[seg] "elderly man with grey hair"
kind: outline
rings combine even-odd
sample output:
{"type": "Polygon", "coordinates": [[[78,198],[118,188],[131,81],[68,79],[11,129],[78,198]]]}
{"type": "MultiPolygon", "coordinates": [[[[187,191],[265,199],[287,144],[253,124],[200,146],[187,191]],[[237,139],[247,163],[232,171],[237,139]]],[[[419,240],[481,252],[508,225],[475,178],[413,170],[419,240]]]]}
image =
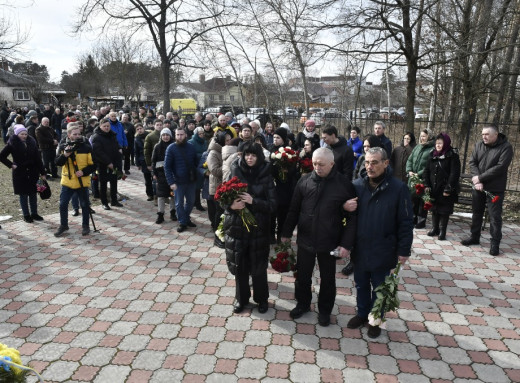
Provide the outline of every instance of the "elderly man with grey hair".
{"type": "Polygon", "coordinates": [[[298,250],[297,259],[297,274],[295,286],[296,307],[289,313],[292,318],[297,319],[309,311],[312,298],[312,276],[316,260],[318,261],[321,279],[318,300],[318,321],[321,326],[328,326],[336,295],[336,283],[335,279],[336,265],[336,257],[331,254],[336,254],[346,258],[353,247],[356,230],[356,212],[348,213],[343,211],[343,206],[347,200],[356,197],[351,181],[337,170],[334,161],[334,156],[331,150],[327,148],[320,148],[315,151],[312,158],[314,171],[304,175],[297,183],[287,217],[282,232],[282,241],[289,241],[295,227],[298,226],[297,237],[298,250]]]}
{"type": "Polygon", "coordinates": [[[56,149],[58,145],[58,138],[57,134],[54,129],[50,125],[50,121],[48,117],[43,117],[40,125],[36,128],[35,133],[36,137],[42,156],[44,167],[48,175],[49,173],[53,179],[58,177],[57,171],[57,167],[55,163],[56,153],[56,149]]]}
{"type": "MultiPolygon", "coordinates": [[[[357,314],[347,324],[348,328],[353,329],[361,327],[369,322],[369,315],[372,310],[376,297],[375,289],[379,286],[396,266],[398,262],[404,265],[410,256],[413,239],[413,217],[410,194],[407,185],[392,176],[392,172],[388,170],[389,161],[385,149],[378,147],[372,147],[365,153],[365,166],[367,173],[365,177],[356,179],[353,183],[357,197],[357,225],[356,244],[352,252],[352,259],[354,263],[354,278],[357,294],[357,314]]],[[[366,334],[371,338],[376,338],[381,334],[381,329],[378,324],[371,322],[366,334]]]]}

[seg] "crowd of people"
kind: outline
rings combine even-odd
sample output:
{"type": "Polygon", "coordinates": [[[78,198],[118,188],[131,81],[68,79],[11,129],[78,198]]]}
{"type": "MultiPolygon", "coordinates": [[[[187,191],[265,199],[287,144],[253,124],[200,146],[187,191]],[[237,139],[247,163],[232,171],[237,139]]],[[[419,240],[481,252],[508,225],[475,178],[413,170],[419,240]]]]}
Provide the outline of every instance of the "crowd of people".
{"type": "MultiPolygon", "coordinates": [[[[167,205],[170,221],[178,221],[177,233],[197,227],[191,217],[192,210],[207,211],[208,220],[215,234],[214,246],[225,249],[228,267],[236,279],[235,314],[243,311],[252,296],[248,279],[252,277],[253,298],[261,313],[268,311],[267,273],[270,245],[288,242],[297,226],[297,252],[295,292],[297,305],[289,314],[297,319],[309,311],[312,297],[311,278],[317,259],[321,278],[318,302],[318,321],[321,326],[329,325],[336,294],[335,273],[337,260],[331,253],[350,260],[341,271],[346,275],[353,273],[357,292],[357,314],[348,323],[349,329],[366,325],[375,297],[374,290],[400,261],[403,265],[410,256],[414,229],[425,229],[429,211],[433,227],[426,234],[445,241],[449,221],[460,190],[460,160],[448,134],[422,130],[417,143],[413,132],[406,132],[396,148],[385,134],[385,123],[376,121],[372,133],[362,136],[359,128],[353,126],[348,139],[340,135],[335,126],[324,126],[318,135],[314,121],[308,119],[296,135],[286,123],[276,126],[245,117],[237,121],[232,113],[217,115],[197,113],[184,119],[175,112],[157,113],[143,108],[127,113],[104,107],[97,109],[70,108],[65,115],[60,107],[52,110],[47,104],[43,111],[10,112],[4,107],[0,115],[5,145],[0,154],[0,161],[12,170],[13,186],[26,222],[44,219],[37,213],[37,180],[61,178],[60,225],[53,235],[60,236],[69,230],[68,213],[71,201],[74,215],[82,214],[82,235],[90,235],[89,217],[93,212],[89,198],[99,198],[104,210],[124,207],[118,199],[118,181],[130,173],[131,166],[135,166],[143,176],[143,194],[157,209],[156,225],[164,224],[167,205]],[[234,177],[248,187],[227,205],[218,199],[218,186],[234,177]],[[251,213],[255,223],[253,230],[244,223],[244,209],[251,213]]],[[[482,218],[486,207],[490,215],[491,255],[498,255],[501,238],[502,209],[508,169],[513,157],[512,146],[493,124],[482,129],[482,141],[477,144],[470,160],[473,190],[473,216],[470,237],[460,242],[467,246],[480,243],[482,218]]],[[[369,324],[368,336],[379,337],[381,330],[379,326],[369,324]]]]}

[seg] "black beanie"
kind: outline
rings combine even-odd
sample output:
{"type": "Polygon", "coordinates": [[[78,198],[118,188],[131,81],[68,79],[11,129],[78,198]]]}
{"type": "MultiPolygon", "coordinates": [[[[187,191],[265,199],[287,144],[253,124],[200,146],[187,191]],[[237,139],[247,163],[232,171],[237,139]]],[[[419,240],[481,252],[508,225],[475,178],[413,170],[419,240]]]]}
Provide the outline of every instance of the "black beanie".
{"type": "Polygon", "coordinates": [[[281,137],[284,142],[284,145],[288,144],[287,143],[287,136],[288,132],[287,129],[283,128],[279,128],[275,130],[274,134],[275,134],[281,137]]]}

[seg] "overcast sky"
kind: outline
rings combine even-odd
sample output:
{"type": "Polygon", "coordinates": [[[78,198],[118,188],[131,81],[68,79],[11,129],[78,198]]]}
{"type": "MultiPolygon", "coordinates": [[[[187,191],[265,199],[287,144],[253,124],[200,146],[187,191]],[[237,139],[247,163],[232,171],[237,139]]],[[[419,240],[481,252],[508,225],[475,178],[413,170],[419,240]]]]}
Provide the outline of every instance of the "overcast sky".
{"type": "MultiPolygon", "coordinates": [[[[49,72],[51,81],[60,81],[62,71],[74,72],[76,68],[76,60],[77,56],[89,50],[93,42],[88,39],[95,36],[72,37],[70,32],[75,12],[84,0],[33,0],[32,5],[23,8],[19,7],[11,11],[20,21],[22,28],[27,28],[30,32],[30,39],[24,46],[24,52],[19,61],[32,61],[42,65],[46,65],[49,72]]],[[[27,0],[26,4],[32,3],[27,0]]]]}

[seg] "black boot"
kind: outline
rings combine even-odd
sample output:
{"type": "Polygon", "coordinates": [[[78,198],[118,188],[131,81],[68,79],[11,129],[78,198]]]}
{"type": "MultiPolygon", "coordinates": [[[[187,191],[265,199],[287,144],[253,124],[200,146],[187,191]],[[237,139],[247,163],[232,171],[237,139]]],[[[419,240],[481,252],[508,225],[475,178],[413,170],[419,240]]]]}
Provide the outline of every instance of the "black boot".
{"type": "Polygon", "coordinates": [[[439,215],[439,219],[440,223],[439,225],[440,227],[440,231],[438,239],[441,240],[446,240],[446,235],[447,227],[449,219],[449,215],[439,215]]]}
{"type": "Polygon", "coordinates": [[[439,235],[440,231],[439,228],[439,216],[437,213],[433,212],[432,215],[432,229],[426,234],[429,236],[435,236],[439,235]]]}
{"type": "Polygon", "coordinates": [[[196,190],[195,202],[194,207],[199,211],[203,211],[207,210],[201,205],[201,200],[200,191],[198,190],[196,190]]]}
{"type": "Polygon", "coordinates": [[[157,215],[158,216],[155,222],[156,224],[160,224],[164,222],[164,213],[158,212],[157,215]]]}
{"type": "Polygon", "coordinates": [[[176,211],[177,210],[173,209],[171,210],[170,211],[170,219],[173,221],[177,221],[178,219],[176,215],[176,211]]]}

